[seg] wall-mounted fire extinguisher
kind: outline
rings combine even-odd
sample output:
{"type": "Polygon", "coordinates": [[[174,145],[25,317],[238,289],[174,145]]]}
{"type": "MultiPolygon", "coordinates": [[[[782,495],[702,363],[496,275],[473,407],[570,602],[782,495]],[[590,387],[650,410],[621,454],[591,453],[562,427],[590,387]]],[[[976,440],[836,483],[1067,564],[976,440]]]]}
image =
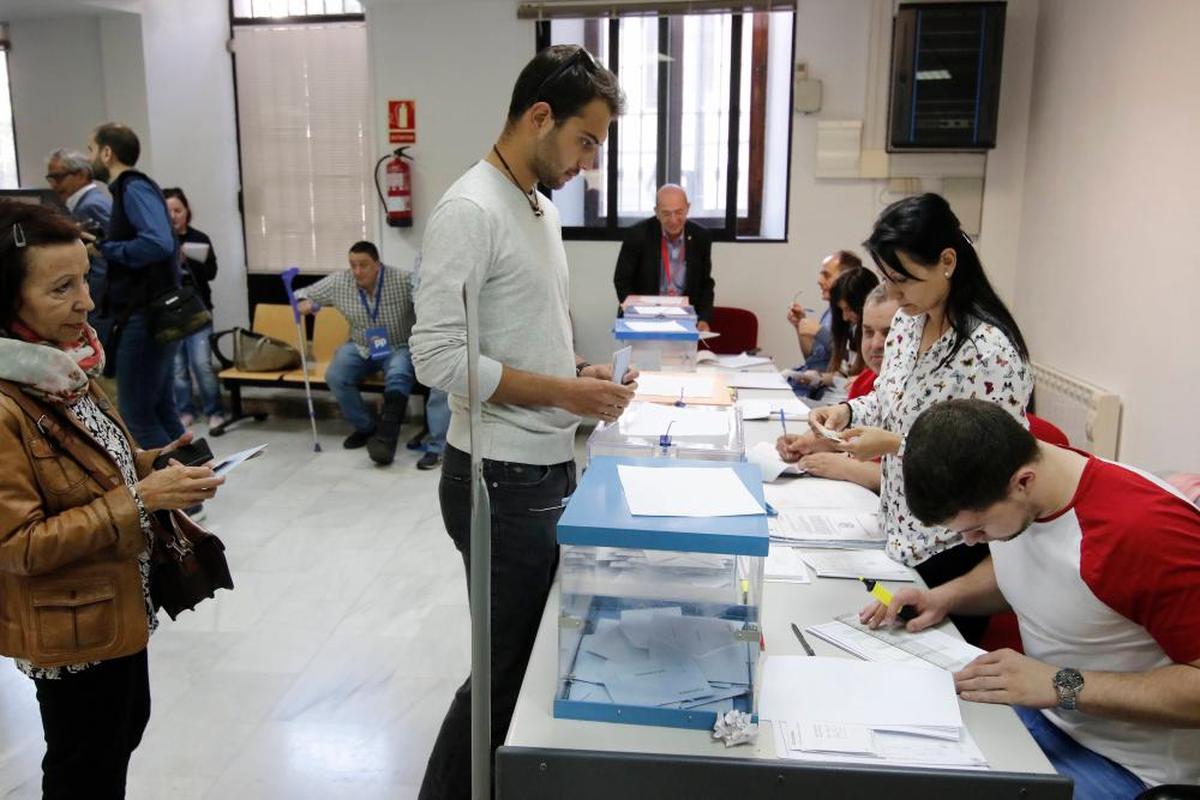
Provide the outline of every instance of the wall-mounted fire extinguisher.
{"type": "Polygon", "coordinates": [[[406,153],[407,147],[400,147],[391,153],[382,157],[375,165],[375,182],[380,201],[386,210],[387,224],[393,227],[411,227],[413,223],[411,168],[408,162],[414,160],[406,153]],[[380,183],[379,166],[387,161],[385,172],[386,178],[386,195],[380,183]]]}

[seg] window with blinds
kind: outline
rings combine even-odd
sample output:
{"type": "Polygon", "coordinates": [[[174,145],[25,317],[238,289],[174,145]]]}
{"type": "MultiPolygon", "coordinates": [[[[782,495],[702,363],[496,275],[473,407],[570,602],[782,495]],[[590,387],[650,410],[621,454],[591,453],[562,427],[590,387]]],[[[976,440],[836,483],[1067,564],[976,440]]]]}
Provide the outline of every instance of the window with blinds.
{"type": "Polygon", "coordinates": [[[276,273],[291,265],[309,273],[326,273],[345,268],[345,253],[354,242],[375,237],[373,171],[374,157],[366,30],[363,22],[234,26],[234,50],[242,181],[242,196],[248,271],[276,273]]]}
{"type": "Polygon", "coordinates": [[[17,160],[14,124],[12,109],[8,68],[8,48],[0,45],[0,188],[15,189],[19,187],[19,178],[17,160]]]}

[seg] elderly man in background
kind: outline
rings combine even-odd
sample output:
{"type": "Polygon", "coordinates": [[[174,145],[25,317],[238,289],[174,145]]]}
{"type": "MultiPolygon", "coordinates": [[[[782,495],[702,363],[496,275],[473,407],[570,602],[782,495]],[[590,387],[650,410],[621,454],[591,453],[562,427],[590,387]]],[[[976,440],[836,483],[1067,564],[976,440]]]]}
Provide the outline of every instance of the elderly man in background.
{"type": "Polygon", "coordinates": [[[614,283],[619,302],[624,303],[628,295],[669,295],[686,296],[697,313],[697,327],[703,331],[709,330],[714,299],[711,256],[712,236],[705,228],[687,219],[690,206],[685,191],[676,184],[666,184],[659,189],[656,197],[655,216],[630,227],[621,248],[614,276],[614,283]]]}
{"type": "MultiPolygon", "coordinates": [[[[60,148],[51,153],[47,162],[46,182],[64,204],[70,214],[88,232],[100,238],[107,231],[112,209],[112,199],[105,187],[93,179],[91,160],[81,151],[60,148]]],[[[88,284],[97,307],[89,313],[89,322],[97,331],[101,341],[105,341],[112,321],[99,307],[106,288],[107,264],[97,251],[90,259],[88,284]]]]}

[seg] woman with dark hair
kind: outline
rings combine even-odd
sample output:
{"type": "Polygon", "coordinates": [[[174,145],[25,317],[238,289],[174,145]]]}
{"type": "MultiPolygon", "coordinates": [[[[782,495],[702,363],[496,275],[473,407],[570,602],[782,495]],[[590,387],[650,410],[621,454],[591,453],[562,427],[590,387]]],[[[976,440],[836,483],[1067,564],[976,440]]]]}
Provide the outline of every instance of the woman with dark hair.
{"type": "Polygon", "coordinates": [[[848,384],[847,378],[861,373],[866,366],[861,351],[861,321],[866,298],[880,282],[873,272],[863,267],[850,267],[841,272],[830,289],[832,351],[827,371],[819,373],[802,373],[799,380],[804,383],[842,389],[848,384]]]}
{"type": "MultiPolygon", "coordinates": [[[[218,434],[224,420],[218,380],[213,367],[210,339],[213,329],[211,323],[182,340],[176,359],[174,385],[177,410],[185,427],[191,426],[197,416],[193,396],[193,378],[199,390],[204,415],[210,432],[218,434]]],[[[187,197],[181,188],[165,188],[163,192],[173,230],[180,243],[180,260],[183,285],[192,285],[211,313],[213,307],[210,283],[217,275],[217,261],[210,237],[191,226],[192,214],[187,197]]]]}
{"type": "MultiPolygon", "coordinates": [[[[887,551],[894,559],[914,567],[931,588],[966,573],[989,554],[985,547],[959,547],[963,537],[945,528],[921,525],[910,512],[905,500],[901,461],[904,437],[919,414],[930,406],[947,399],[975,397],[995,402],[1027,426],[1025,413],[1032,387],[1027,348],[1015,320],[988,281],[976,251],[944,198],[933,193],[903,199],[883,211],[865,245],[900,306],[888,336],[882,369],[871,394],[840,404],[811,411],[811,425],[843,432],[842,449],[863,460],[882,456],[881,514],[887,537],[887,551]]],[[[987,624],[987,617],[955,619],[967,640],[978,640],[987,624]]]]}
{"type": "Polygon", "coordinates": [[[154,537],[152,512],[185,508],[212,497],[223,480],[206,467],[169,466],[154,472],[153,459],[191,440],[189,433],[161,450],[140,451],[113,406],[92,379],[103,370],[105,353],[86,317],[94,307],[87,283],[88,255],[75,222],[44,206],[0,201],[0,460],[0,651],[35,683],[47,750],[43,762],[43,798],[123,798],[129,757],[139,743],[150,714],[146,645],[157,620],[149,594],[149,554],[154,537]]]}

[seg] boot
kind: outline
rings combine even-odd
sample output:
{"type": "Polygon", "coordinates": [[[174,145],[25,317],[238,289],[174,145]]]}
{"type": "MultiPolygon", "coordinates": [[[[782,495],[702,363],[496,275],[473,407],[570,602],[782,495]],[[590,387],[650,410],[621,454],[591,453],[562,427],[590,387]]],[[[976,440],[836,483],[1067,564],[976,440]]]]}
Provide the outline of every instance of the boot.
{"type": "Polygon", "coordinates": [[[399,392],[385,392],[383,406],[376,432],[367,443],[367,448],[370,458],[379,465],[388,465],[392,463],[397,445],[400,431],[407,409],[408,396],[399,392]]]}

